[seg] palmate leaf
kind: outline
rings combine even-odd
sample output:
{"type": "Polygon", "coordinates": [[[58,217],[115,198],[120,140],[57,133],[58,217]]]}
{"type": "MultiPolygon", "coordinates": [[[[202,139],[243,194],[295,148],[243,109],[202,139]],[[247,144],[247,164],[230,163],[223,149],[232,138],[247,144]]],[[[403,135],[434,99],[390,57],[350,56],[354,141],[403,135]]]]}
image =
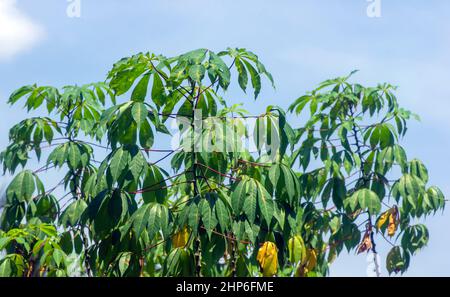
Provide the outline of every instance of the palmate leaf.
{"type": "Polygon", "coordinates": [[[389,274],[401,272],[402,274],[408,269],[410,260],[410,255],[401,248],[402,247],[394,246],[390,251],[387,256],[386,261],[386,267],[389,273],[389,274]]]}
{"type": "Polygon", "coordinates": [[[76,226],[79,222],[84,212],[87,207],[87,203],[84,200],[80,199],[78,200],[77,200],[72,203],[65,209],[60,218],[60,223],[64,226],[76,226]]]}
{"type": "Polygon", "coordinates": [[[139,208],[130,218],[126,225],[124,226],[124,230],[128,231],[129,227],[133,231],[136,237],[140,237],[143,232],[146,232],[151,241],[157,234],[161,230],[166,237],[168,234],[169,223],[170,215],[167,206],[162,205],[157,203],[148,203],[139,208]]]}
{"type": "Polygon", "coordinates": [[[135,145],[139,135],[139,142],[142,147],[148,149],[152,147],[154,142],[154,133],[151,126],[154,126],[157,132],[161,132],[169,135],[170,133],[158,116],[158,112],[156,108],[146,103],[129,101],[127,102],[107,109],[102,115],[100,122],[101,125],[105,125],[108,129],[108,141],[114,149],[116,148],[118,143],[124,145],[135,145]]]}
{"type": "Polygon", "coordinates": [[[293,206],[296,197],[300,194],[300,184],[296,175],[294,171],[288,166],[282,163],[271,166],[269,170],[268,174],[270,182],[274,187],[276,191],[275,197],[283,200],[288,202],[293,206]]]}
{"type": "Polygon", "coordinates": [[[418,177],[426,184],[428,181],[428,171],[424,164],[419,160],[418,159],[414,159],[410,161],[409,166],[410,170],[410,174],[418,177]]]}
{"type": "Polygon", "coordinates": [[[404,232],[402,236],[401,245],[404,250],[408,252],[412,255],[425,246],[428,242],[429,238],[429,234],[428,230],[425,225],[421,224],[410,226],[404,230],[404,232]]]}
{"type": "Polygon", "coordinates": [[[96,174],[97,183],[102,183],[106,182],[106,185],[111,189],[116,182],[120,186],[125,186],[125,182],[128,181],[133,180],[135,184],[139,183],[141,177],[148,167],[148,164],[139,147],[135,145],[126,145],[118,148],[112,151],[100,165],[96,174]]]}
{"type": "Polygon", "coordinates": [[[36,87],[36,85],[26,85],[28,86],[24,86],[14,91],[11,95],[9,99],[8,103],[13,104],[19,100],[19,99],[27,94],[31,93],[36,87]]]}
{"type": "Polygon", "coordinates": [[[230,83],[231,78],[231,74],[229,69],[227,65],[225,63],[219,56],[212,52],[210,52],[208,72],[208,75],[211,81],[211,82],[215,82],[218,76],[219,85],[226,90],[228,87],[230,83]]]}
{"type": "Polygon", "coordinates": [[[219,194],[214,205],[214,208],[218,222],[218,224],[221,228],[222,231],[227,231],[229,228],[231,220],[231,216],[230,211],[231,208],[227,199],[229,199],[226,193],[223,193],[223,191],[219,191],[219,194]]]}
{"type": "Polygon", "coordinates": [[[29,152],[34,151],[39,161],[40,159],[44,139],[50,146],[53,140],[55,132],[61,134],[61,129],[58,123],[47,117],[33,117],[24,120],[13,126],[9,131],[9,138],[10,144],[4,151],[0,153],[0,160],[3,164],[4,171],[8,170],[13,174],[18,165],[22,165],[24,167],[28,161],[29,157],[29,152]]]}
{"type": "Polygon", "coordinates": [[[123,94],[127,92],[132,86],[136,79],[142,75],[146,71],[150,69],[149,61],[150,55],[141,53],[131,57],[125,58],[114,64],[113,69],[109,72],[108,77],[110,80],[109,85],[114,92],[118,96],[123,94]]]}
{"type": "Polygon", "coordinates": [[[361,189],[358,190],[344,201],[345,206],[350,208],[351,211],[355,211],[358,205],[362,209],[366,209],[370,214],[375,215],[379,213],[381,209],[381,203],[380,199],[377,194],[369,189],[361,189]]]}
{"type": "Polygon", "coordinates": [[[190,64],[198,64],[202,63],[205,58],[208,51],[208,50],[203,48],[201,49],[197,49],[186,53],[181,55],[179,58],[179,60],[183,62],[187,62],[190,64]]]}
{"type": "Polygon", "coordinates": [[[192,253],[190,250],[180,248],[176,248],[168,255],[164,263],[163,275],[168,276],[192,276],[194,271],[194,267],[195,265],[192,253]]]}
{"type": "Polygon", "coordinates": [[[211,237],[212,232],[216,227],[218,222],[214,208],[217,198],[218,200],[217,194],[207,193],[204,198],[200,200],[198,207],[200,214],[201,219],[208,235],[210,239],[211,237]]]}
{"type": "Polygon", "coordinates": [[[205,74],[205,67],[202,65],[194,65],[189,68],[189,77],[194,81],[200,84],[205,74]]]}
{"type": "Polygon", "coordinates": [[[137,206],[135,201],[130,196],[127,192],[116,189],[114,190],[105,190],[99,193],[91,202],[88,206],[86,215],[93,227],[94,236],[97,238],[101,238],[111,233],[111,231],[125,224],[128,219],[135,211],[137,206]]]}
{"type": "Polygon", "coordinates": [[[108,172],[110,174],[113,183],[117,181],[122,173],[125,169],[127,167],[128,163],[131,159],[131,156],[128,150],[127,150],[122,147],[120,147],[112,154],[109,165],[108,172]]]}
{"type": "Polygon", "coordinates": [[[241,212],[246,215],[250,222],[253,223],[257,215],[263,220],[265,220],[267,225],[270,225],[274,210],[274,206],[272,198],[265,188],[256,180],[245,176],[236,186],[232,192],[231,197],[232,206],[235,213],[239,215],[241,212]]]}
{"type": "Polygon", "coordinates": [[[142,195],[145,203],[149,203],[156,202],[160,204],[164,204],[168,197],[167,185],[164,177],[160,169],[155,165],[148,166],[148,167],[144,181],[143,185],[144,189],[142,195]]]}
{"type": "Polygon", "coordinates": [[[226,231],[230,228],[231,218],[230,208],[226,195],[223,191],[219,190],[216,192],[209,192],[189,200],[188,201],[179,214],[177,218],[177,222],[179,226],[183,226],[187,225],[195,236],[199,231],[206,231],[208,238],[211,238],[212,233],[215,229],[220,227],[222,231],[226,231]]]}
{"type": "Polygon", "coordinates": [[[58,166],[62,166],[65,162],[71,169],[78,169],[85,168],[89,165],[93,151],[92,147],[86,143],[80,142],[70,142],[60,146],[54,151],[55,155],[51,154],[47,160],[47,164],[53,163],[58,166]]]}
{"type": "Polygon", "coordinates": [[[409,174],[405,174],[393,185],[392,192],[395,199],[399,202],[400,197],[408,201],[410,205],[416,209],[419,197],[423,194],[425,190],[425,186],[423,181],[418,177],[414,175],[409,174]]]}
{"type": "Polygon", "coordinates": [[[433,211],[435,212],[440,209],[443,209],[445,205],[445,199],[444,195],[438,187],[434,186],[429,187],[424,195],[423,200],[425,211],[425,213],[428,213],[428,209],[433,211]]]}
{"type": "Polygon", "coordinates": [[[53,222],[60,213],[60,208],[59,203],[55,196],[51,195],[40,195],[28,203],[27,215],[26,216],[27,220],[31,220],[34,218],[39,218],[42,222],[46,223],[53,222]]]}
{"type": "Polygon", "coordinates": [[[357,195],[358,202],[361,207],[361,208],[366,209],[372,214],[378,214],[381,208],[381,204],[380,199],[376,194],[376,193],[368,189],[363,189],[358,191],[353,195],[357,195]]]}
{"type": "Polygon", "coordinates": [[[30,201],[33,197],[33,195],[37,188],[38,193],[42,194],[45,192],[44,187],[42,183],[36,174],[29,170],[25,170],[20,173],[13,179],[9,185],[6,190],[6,194],[7,202],[14,204],[18,202],[26,202],[30,201]]]}

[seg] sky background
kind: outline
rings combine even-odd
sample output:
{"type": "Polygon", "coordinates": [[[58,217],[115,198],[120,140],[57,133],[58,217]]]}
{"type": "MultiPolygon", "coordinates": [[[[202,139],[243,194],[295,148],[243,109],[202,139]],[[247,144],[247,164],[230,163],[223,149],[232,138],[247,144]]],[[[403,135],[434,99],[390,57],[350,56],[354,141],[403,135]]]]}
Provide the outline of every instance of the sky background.
{"type": "MultiPolygon", "coordinates": [[[[450,73],[450,0],[381,0],[381,18],[368,17],[367,8],[371,3],[365,0],[258,1],[250,0],[173,0],[167,1],[131,0],[81,0],[81,17],[70,18],[67,13],[68,1],[60,0],[0,0],[0,150],[8,144],[8,128],[28,116],[19,104],[10,108],[5,102],[12,91],[25,84],[53,85],[80,84],[103,80],[113,63],[123,57],[142,51],[149,51],[169,56],[202,47],[217,51],[230,47],[244,47],[256,53],[275,78],[276,91],[264,84],[260,98],[256,102],[249,96],[237,91],[230,91],[225,98],[235,102],[243,102],[252,113],[262,112],[265,106],[274,104],[287,108],[292,101],[326,79],[344,75],[355,69],[361,70],[353,79],[370,86],[384,81],[399,86],[397,96],[403,106],[419,114],[423,120],[419,123],[410,122],[408,135],[402,142],[410,158],[416,157],[424,161],[430,171],[430,184],[437,184],[449,198],[450,104],[449,85],[450,73]]],[[[450,214],[447,210],[425,220],[431,234],[428,246],[413,257],[406,276],[450,276],[450,214]]],[[[331,267],[331,276],[366,276],[367,263],[365,255],[343,254],[331,267]]],[[[382,274],[386,275],[384,260],[388,251],[388,245],[379,241],[379,251],[382,263],[382,274]]],[[[47,175],[49,182],[57,182],[57,173],[47,175]]],[[[0,177],[0,186],[10,180],[8,176],[0,177]]],[[[299,126],[302,119],[294,118],[292,126],[299,126]]]]}

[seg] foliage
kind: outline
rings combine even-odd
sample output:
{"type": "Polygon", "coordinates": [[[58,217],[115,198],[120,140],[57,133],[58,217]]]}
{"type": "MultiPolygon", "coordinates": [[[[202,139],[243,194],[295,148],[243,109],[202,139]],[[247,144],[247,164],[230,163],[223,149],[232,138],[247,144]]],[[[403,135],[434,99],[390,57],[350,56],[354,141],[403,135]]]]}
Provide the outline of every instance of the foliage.
{"type": "Polygon", "coordinates": [[[386,259],[388,273],[406,272],[412,255],[427,244],[429,235],[426,226],[414,222],[443,208],[445,199],[438,187],[428,185],[428,172],[422,161],[409,159],[399,140],[407,133],[407,120],[418,117],[400,107],[394,94],[395,88],[389,84],[367,87],[349,81],[351,75],[326,81],[317,88],[295,100],[288,110],[299,117],[300,126],[295,129],[282,108],[270,105],[262,115],[250,116],[238,105],[229,106],[223,97],[235,76],[239,87],[245,92],[250,88],[256,100],[265,79],[273,85],[273,78],[255,54],[244,49],[229,49],[218,53],[205,49],[199,49],[174,57],[142,53],[119,60],[108,74],[106,82],[60,88],[31,85],[20,88],[11,95],[9,104],[24,100],[27,110],[46,108],[47,116],[25,119],[10,129],[10,144],[0,155],[4,172],[17,173],[5,192],[7,200],[1,218],[0,248],[7,252],[0,262],[0,274],[9,276],[68,275],[66,255],[77,255],[83,274],[90,276],[289,276],[326,276],[332,262],[343,251],[376,252],[375,238],[387,239],[393,246],[386,259]],[[204,144],[192,139],[192,129],[197,120],[196,111],[201,109],[203,121],[213,117],[227,120],[225,124],[202,129],[200,135],[215,135],[212,151],[200,151],[195,148],[204,144]],[[170,135],[167,119],[182,116],[187,122],[179,123],[180,147],[172,149],[154,148],[157,135],[170,135]],[[40,175],[51,169],[62,171],[62,179],[53,187],[44,186],[40,175]],[[50,148],[44,166],[34,171],[25,169],[33,152],[40,161],[44,148],[50,148]],[[257,152],[253,152],[231,137],[247,137],[253,133],[257,152]],[[216,149],[221,140],[239,150],[223,151],[216,149]],[[103,160],[94,159],[100,149],[108,151],[103,160]],[[255,118],[255,128],[252,132],[244,122],[255,118]],[[55,194],[58,188],[65,189],[62,195],[55,194]],[[161,165],[170,158],[170,167],[161,165]]]}

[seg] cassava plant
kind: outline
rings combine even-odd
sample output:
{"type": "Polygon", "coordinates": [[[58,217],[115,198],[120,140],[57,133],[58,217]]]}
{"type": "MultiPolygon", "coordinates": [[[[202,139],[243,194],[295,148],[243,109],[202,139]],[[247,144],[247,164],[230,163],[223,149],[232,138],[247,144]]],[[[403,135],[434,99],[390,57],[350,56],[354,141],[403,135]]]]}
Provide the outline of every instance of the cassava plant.
{"type": "Polygon", "coordinates": [[[263,78],[273,85],[272,77],[255,54],[244,49],[229,49],[218,53],[204,48],[169,58],[148,53],[141,53],[119,60],[109,72],[105,82],[59,88],[33,85],[21,87],[10,96],[10,105],[24,99],[27,110],[42,111],[46,116],[25,119],[10,129],[10,144],[0,155],[4,172],[16,174],[6,190],[6,202],[1,215],[0,248],[4,252],[0,262],[0,276],[54,276],[77,275],[104,276],[326,276],[332,262],[343,250],[376,253],[376,240],[386,240],[393,246],[385,259],[388,273],[406,272],[413,254],[428,242],[428,229],[417,220],[444,208],[445,199],[438,187],[428,185],[427,168],[417,159],[409,160],[399,141],[407,132],[407,121],[415,115],[400,107],[394,94],[395,88],[389,84],[367,87],[350,82],[350,76],[325,81],[318,88],[294,101],[289,108],[291,122],[282,108],[270,104],[261,115],[250,115],[239,105],[232,105],[225,99],[233,77],[244,92],[250,88],[256,100],[260,92],[263,78]],[[59,170],[61,179],[48,186],[40,180],[50,170],[59,170]],[[44,165],[36,170],[25,169],[32,152],[39,160],[45,155],[44,165]],[[171,136],[178,145],[154,145],[171,136]],[[169,120],[176,122],[170,131],[169,120]]]}

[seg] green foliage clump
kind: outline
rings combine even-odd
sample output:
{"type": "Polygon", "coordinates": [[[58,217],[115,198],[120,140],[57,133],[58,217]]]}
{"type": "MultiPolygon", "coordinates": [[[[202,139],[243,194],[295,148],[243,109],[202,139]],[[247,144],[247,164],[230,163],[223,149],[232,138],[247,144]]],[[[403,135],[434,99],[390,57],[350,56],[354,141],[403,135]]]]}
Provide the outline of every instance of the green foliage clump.
{"type": "Polygon", "coordinates": [[[273,86],[273,78],[254,53],[238,48],[216,53],[206,49],[199,49],[174,57],[142,53],[119,60],[108,73],[106,82],[59,88],[31,85],[22,87],[13,93],[8,102],[12,104],[24,99],[27,111],[46,108],[46,116],[25,119],[10,129],[10,144],[0,155],[4,172],[17,173],[6,191],[6,202],[0,220],[0,247],[5,253],[0,262],[0,276],[70,276],[70,264],[79,267],[81,275],[96,276],[268,276],[326,276],[332,261],[344,251],[375,252],[377,239],[393,241],[386,262],[388,273],[406,272],[412,255],[427,244],[429,235],[426,226],[413,224],[417,220],[444,208],[444,196],[438,187],[428,185],[428,172],[422,161],[409,159],[399,140],[406,135],[408,120],[417,116],[399,106],[392,86],[385,83],[372,88],[349,82],[351,75],[325,81],[312,91],[295,100],[287,110],[300,121],[290,121],[282,108],[270,104],[262,115],[250,115],[239,105],[229,105],[224,98],[234,76],[244,93],[250,88],[256,100],[260,93],[264,78],[273,86]],[[195,148],[201,144],[191,139],[198,109],[204,121],[210,118],[227,119],[226,124],[202,129],[200,135],[214,135],[215,146],[220,141],[242,148],[242,144],[232,137],[247,137],[253,132],[257,152],[248,149],[200,151],[195,148]],[[167,119],[181,116],[188,121],[180,126],[181,146],[173,149],[155,148],[157,135],[170,135],[167,119]],[[25,168],[32,152],[40,161],[44,147],[50,150],[42,168],[33,171],[25,168]],[[60,170],[62,179],[54,186],[43,185],[40,175],[52,169],[60,170]],[[96,161],[94,153],[100,148],[108,152],[104,159],[96,161]],[[256,126],[252,132],[244,122],[252,117],[256,126]],[[68,263],[68,255],[75,255],[75,264],[68,263]],[[65,189],[62,195],[55,194],[58,188],[65,189]],[[161,166],[170,159],[170,168],[161,166]]]}

